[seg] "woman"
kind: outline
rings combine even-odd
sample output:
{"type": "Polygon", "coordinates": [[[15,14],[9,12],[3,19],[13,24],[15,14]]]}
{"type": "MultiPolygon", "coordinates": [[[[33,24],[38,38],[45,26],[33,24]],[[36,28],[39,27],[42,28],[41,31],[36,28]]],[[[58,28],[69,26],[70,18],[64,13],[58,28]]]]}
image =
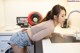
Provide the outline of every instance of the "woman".
{"type": "Polygon", "coordinates": [[[14,53],[26,53],[26,49],[28,49],[24,47],[32,45],[32,42],[30,41],[38,41],[44,38],[45,37],[49,36],[52,32],[53,34],[54,29],[58,23],[63,24],[64,20],[65,22],[66,10],[63,6],[59,5],[55,5],[52,9],[52,10],[49,11],[46,16],[42,21],[42,22],[36,25],[31,27],[31,28],[27,30],[23,30],[18,32],[12,36],[9,42],[9,43],[12,47],[14,51],[14,53]]]}

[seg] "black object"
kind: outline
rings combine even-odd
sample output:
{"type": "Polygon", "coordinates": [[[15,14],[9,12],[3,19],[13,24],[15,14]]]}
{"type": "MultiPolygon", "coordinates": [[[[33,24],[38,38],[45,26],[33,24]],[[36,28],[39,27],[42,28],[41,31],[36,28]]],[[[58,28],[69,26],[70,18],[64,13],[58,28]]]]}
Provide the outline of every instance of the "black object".
{"type": "Polygon", "coordinates": [[[69,20],[67,19],[66,18],[62,26],[60,27],[64,28],[68,28],[69,26],[67,21],[69,20]]]}
{"type": "Polygon", "coordinates": [[[43,53],[43,51],[42,40],[41,40],[37,42],[34,42],[34,53],[43,53]]]}
{"type": "Polygon", "coordinates": [[[38,24],[40,22],[40,18],[38,14],[34,14],[30,17],[33,17],[31,19],[34,23],[34,25],[38,24]],[[34,19],[35,17],[37,20],[36,22],[34,19]]]}
{"type": "Polygon", "coordinates": [[[4,53],[14,53],[12,48],[11,48],[9,49],[4,53]]]}
{"type": "Polygon", "coordinates": [[[27,22],[27,17],[17,17],[17,25],[21,26],[22,28],[25,27],[29,27],[28,20],[27,22]]]}

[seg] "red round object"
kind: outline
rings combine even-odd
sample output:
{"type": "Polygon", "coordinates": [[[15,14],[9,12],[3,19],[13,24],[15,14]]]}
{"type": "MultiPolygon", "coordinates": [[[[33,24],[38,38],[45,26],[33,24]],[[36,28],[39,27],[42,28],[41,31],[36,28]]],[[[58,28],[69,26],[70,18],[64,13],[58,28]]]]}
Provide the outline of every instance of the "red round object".
{"type": "Polygon", "coordinates": [[[34,23],[32,19],[33,17],[31,16],[35,15],[39,16],[40,21],[39,19],[40,22],[42,19],[42,15],[38,12],[31,12],[28,16],[28,22],[32,27],[34,24],[34,23]]]}

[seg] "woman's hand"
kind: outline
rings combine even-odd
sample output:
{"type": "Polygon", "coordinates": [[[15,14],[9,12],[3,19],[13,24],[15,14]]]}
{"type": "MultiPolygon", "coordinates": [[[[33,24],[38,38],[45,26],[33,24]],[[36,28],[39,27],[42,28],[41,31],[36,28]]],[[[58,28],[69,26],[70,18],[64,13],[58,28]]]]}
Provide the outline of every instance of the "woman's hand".
{"type": "Polygon", "coordinates": [[[22,32],[26,32],[28,30],[26,29],[22,29],[22,32]]]}

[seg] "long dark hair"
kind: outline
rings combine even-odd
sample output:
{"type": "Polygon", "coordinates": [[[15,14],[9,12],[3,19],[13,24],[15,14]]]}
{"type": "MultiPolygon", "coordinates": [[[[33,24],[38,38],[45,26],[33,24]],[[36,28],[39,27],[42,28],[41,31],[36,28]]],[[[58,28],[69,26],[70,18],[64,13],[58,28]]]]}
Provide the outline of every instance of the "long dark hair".
{"type": "MultiPolygon", "coordinates": [[[[41,22],[46,21],[52,19],[50,20],[54,20],[54,15],[59,16],[61,10],[64,10],[65,12],[66,13],[66,9],[62,6],[58,4],[59,5],[55,5],[52,9],[52,10],[49,11],[46,16],[41,22]]],[[[65,15],[66,15],[66,14],[65,14],[65,15]]]]}

